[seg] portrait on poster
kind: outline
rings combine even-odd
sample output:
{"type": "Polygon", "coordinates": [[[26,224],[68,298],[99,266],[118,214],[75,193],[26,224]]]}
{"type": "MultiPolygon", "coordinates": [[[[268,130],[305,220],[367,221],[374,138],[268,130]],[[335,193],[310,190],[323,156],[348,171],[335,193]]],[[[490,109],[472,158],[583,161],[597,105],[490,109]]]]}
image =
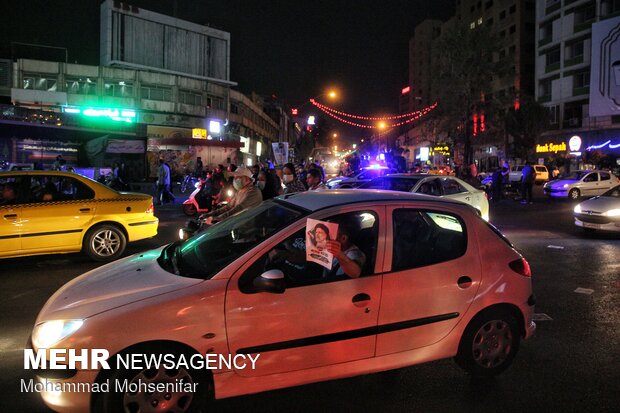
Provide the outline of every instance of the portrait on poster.
{"type": "Polygon", "coordinates": [[[311,219],[308,218],[306,228],[307,228],[306,239],[306,260],[310,262],[314,262],[329,269],[332,267],[333,255],[327,251],[327,241],[336,239],[338,231],[338,224],[329,222],[311,219]]]}

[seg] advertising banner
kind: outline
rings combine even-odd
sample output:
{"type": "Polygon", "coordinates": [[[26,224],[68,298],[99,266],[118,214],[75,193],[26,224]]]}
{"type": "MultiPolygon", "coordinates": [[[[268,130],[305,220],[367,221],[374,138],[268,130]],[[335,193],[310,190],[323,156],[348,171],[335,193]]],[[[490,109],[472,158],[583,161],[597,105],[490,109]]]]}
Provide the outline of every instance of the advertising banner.
{"type": "Polygon", "coordinates": [[[272,143],[273,152],[274,152],[275,163],[278,165],[283,165],[289,162],[289,157],[288,142],[280,142],[278,143],[272,143]]]}
{"type": "Polygon", "coordinates": [[[592,24],[592,50],[590,84],[590,96],[589,113],[590,117],[620,115],[620,16],[592,24]]]}

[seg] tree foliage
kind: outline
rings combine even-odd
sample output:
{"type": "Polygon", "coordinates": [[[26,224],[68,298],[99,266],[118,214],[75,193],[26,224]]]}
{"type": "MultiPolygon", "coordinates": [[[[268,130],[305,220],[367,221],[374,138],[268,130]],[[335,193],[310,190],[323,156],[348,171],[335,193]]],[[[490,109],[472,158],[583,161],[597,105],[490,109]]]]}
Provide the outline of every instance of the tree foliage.
{"type": "Polygon", "coordinates": [[[512,109],[508,111],[505,117],[505,124],[506,132],[514,137],[513,151],[512,155],[526,160],[533,150],[538,138],[548,125],[549,118],[547,109],[535,101],[535,99],[529,96],[523,96],[520,100],[520,106],[518,110],[512,109]]]}

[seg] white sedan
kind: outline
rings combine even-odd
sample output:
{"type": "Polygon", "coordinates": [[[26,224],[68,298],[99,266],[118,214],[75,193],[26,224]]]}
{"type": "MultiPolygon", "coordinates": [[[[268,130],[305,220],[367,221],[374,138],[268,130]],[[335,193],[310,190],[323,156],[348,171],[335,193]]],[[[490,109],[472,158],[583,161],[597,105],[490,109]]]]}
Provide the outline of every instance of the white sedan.
{"type": "Polygon", "coordinates": [[[475,188],[471,185],[458,178],[450,176],[443,176],[420,174],[391,174],[383,177],[376,178],[360,186],[360,188],[367,189],[379,189],[418,193],[443,197],[460,201],[468,204],[477,209],[482,217],[487,221],[489,220],[489,205],[486,192],[480,189],[475,188]]]}
{"type": "Polygon", "coordinates": [[[586,170],[582,171],[576,171],[571,174],[546,183],[543,189],[545,194],[552,197],[567,197],[575,201],[581,197],[589,197],[601,195],[616,185],[620,183],[620,179],[608,171],[596,170],[586,170]]]}
{"type": "Polygon", "coordinates": [[[620,185],[616,185],[615,187],[601,195],[587,200],[577,205],[574,209],[574,213],[575,225],[584,228],[584,230],[595,230],[620,232],[620,185]]]}

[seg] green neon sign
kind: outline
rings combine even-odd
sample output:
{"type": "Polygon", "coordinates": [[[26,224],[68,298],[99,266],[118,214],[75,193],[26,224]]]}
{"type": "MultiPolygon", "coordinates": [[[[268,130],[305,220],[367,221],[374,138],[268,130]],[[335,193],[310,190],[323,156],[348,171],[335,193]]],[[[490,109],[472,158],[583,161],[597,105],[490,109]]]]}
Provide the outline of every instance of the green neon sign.
{"type": "Polygon", "coordinates": [[[107,118],[115,121],[131,123],[135,122],[137,115],[136,111],[129,109],[110,108],[90,107],[63,107],[63,113],[80,114],[83,116],[94,118],[107,118]]]}

